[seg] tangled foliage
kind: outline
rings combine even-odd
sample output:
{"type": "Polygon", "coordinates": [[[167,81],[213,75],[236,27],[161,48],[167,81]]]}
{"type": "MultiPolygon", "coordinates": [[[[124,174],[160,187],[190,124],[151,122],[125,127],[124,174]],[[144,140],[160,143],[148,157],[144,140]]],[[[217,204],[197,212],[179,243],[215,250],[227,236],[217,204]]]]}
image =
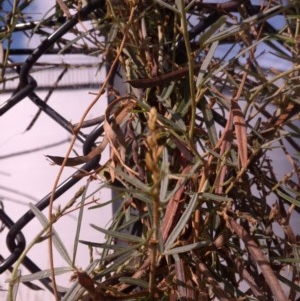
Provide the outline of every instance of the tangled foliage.
{"type": "MultiPolygon", "coordinates": [[[[82,38],[65,45],[76,48],[89,47],[105,57],[103,63],[108,64],[108,94],[110,101],[104,116],[104,137],[90,154],[68,159],[52,157],[55,163],[67,166],[86,162],[110,145],[111,159],[94,172],[94,181],[98,180],[114,190],[113,202],[119,205],[109,229],[92,226],[106,235],[106,243],[80,241],[99,250],[99,254],[85,272],[77,271],[73,278],[78,282],[65,295],[64,300],[81,299],[84,287],[84,300],[111,300],[115,298],[140,300],[299,300],[299,236],[291,221],[299,218],[300,207],[299,196],[299,43],[298,2],[265,1],[260,5],[247,1],[228,1],[205,4],[200,1],[129,1],[108,1],[91,15],[92,27],[82,38]],[[88,38],[93,47],[80,42],[88,38]],[[100,41],[100,36],[105,36],[105,43],[100,41]],[[117,84],[119,75],[123,85],[117,84]]],[[[101,206],[94,206],[93,210],[102,210],[101,206]]],[[[74,129],[75,134],[84,122],[74,129]]]]}

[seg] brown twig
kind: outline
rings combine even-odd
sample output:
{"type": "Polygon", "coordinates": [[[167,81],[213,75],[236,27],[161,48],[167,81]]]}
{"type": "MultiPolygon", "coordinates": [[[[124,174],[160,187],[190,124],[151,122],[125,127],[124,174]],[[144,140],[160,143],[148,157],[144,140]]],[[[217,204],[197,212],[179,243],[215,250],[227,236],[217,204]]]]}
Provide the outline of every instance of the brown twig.
{"type": "MultiPolygon", "coordinates": [[[[168,84],[172,81],[181,79],[189,74],[189,68],[187,67],[183,67],[177,70],[171,71],[153,78],[145,78],[129,80],[126,82],[128,83],[135,88],[149,88],[168,84]]],[[[201,66],[201,64],[195,64],[194,67],[194,72],[196,72],[200,70],[201,66]]]]}
{"type": "Polygon", "coordinates": [[[273,270],[269,262],[261,250],[261,249],[254,240],[247,232],[244,228],[233,219],[226,216],[226,220],[230,229],[232,229],[245,244],[246,247],[249,251],[253,258],[259,266],[274,296],[276,301],[288,301],[279,282],[273,271],[273,270]]]}
{"type": "MultiPolygon", "coordinates": [[[[85,111],[80,120],[77,127],[74,130],[74,135],[70,144],[69,148],[63,161],[57,176],[54,183],[50,199],[49,206],[49,221],[51,222],[52,218],[52,214],[53,206],[55,191],[69,156],[77,139],[77,134],[86,117],[88,113],[91,109],[98,101],[113,74],[118,63],[119,58],[121,54],[127,38],[127,34],[133,19],[135,9],[135,5],[131,10],[129,18],[128,23],[124,32],[123,38],[121,42],[120,47],[113,62],[104,82],[99,90],[99,91],[95,98],[85,111]]],[[[54,266],[53,252],[52,239],[52,224],[49,228],[49,235],[50,233],[48,245],[49,251],[49,257],[53,290],[56,301],[59,301],[58,291],[57,290],[55,277],[54,266]]]]}

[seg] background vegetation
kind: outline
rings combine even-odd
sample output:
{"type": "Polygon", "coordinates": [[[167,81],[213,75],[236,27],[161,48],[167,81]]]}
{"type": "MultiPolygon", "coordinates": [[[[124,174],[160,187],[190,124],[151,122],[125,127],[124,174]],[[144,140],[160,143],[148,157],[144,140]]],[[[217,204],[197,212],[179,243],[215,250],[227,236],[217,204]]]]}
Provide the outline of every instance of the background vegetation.
{"type": "MultiPolygon", "coordinates": [[[[87,182],[98,181],[100,187],[107,186],[113,189],[114,197],[108,204],[117,204],[114,218],[108,229],[92,226],[106,235],[106,241],[86,242],[77,237],[75,244],[82,243],[97,251],[85,271],[77,270],[76,263],[64,250],[63,244],[51,226],[71,208],[82,211],[86,206],[79,206],[75,199],[54,216],[47,217],[34,207],[32,209],[43,225],[40,237],[48,230],[52,233],[50,240],[69,264],[64,271],[74,270],[74,285],[63,295],[62,300],[111,300],[115,299],[144,300],[299,300],[299,239],[297,227],[293,227],[291,220],[298,220],[300,211],[299,190],[299,1],[224,1],[219,3],[211,1],[116,1],[93,1],[96,9],[71,29],[69,35],[57,38],[52,50],[63,53],[82,51],[90,55],[101,55],[108,69],[107,76],[93,102],[97,102],[102,92],[107,91],[110,102],[102,118],[104,133],[90,154],[69,157],[79,130],[86,123],[84,111],[80,123],[73,127],[73,139],[67,157],[49,157],[63,169],[87,162],[99,155],[108,146],[111,150],[111,159],[86,177],[87,182]],[[116,84],[117,76],[122,77],[122,85],[116,84]]],[[[45,16],[34,26],[24,29],[24,33],[46,37],[80,9],[80,3],[57,1],[56,8],[45,16]]],[[[6,46],[2,63],[2,81],[9,80],[5,75],[10,66],[10,42],[17,24],[27,22],[29,17],[21,12],[34,1],[15,1],[3,20],[5,28],[0,34],[6,46]]],[[[17,279],[17,264],[12,275],[10,297],[14,294],[12,289],[18,281],[29,281],[43,277],[55,277],[61,270],[46,271],[17,279]]],[[[80,204],[88,203],[93,197],[83,189],[80,204]]],[[[95,205],[91,209],[101,212],[103,204],[95,205]]],[[[59,287],[54,293],[59,300],[59,287]]],[[[77,234],[82,223],[79,218],[77,234]]]]}

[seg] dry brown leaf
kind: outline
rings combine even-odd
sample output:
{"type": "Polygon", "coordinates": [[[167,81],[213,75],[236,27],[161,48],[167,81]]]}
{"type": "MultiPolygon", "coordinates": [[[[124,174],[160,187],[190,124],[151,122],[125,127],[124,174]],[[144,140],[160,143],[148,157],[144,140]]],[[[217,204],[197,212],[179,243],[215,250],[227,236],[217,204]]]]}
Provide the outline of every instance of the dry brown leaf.
{"type": "Polygon", "coordinates": [[[121,126],[126,120],[129,114],[134,107],[136,103],[129,97],[121,97],[123,98],[118,98],[110,103],[105,113],[104,130],[112,150],[112,161],[116,161],[117,158],[122,165],[122,166],[131,172],[137,175],[138,174],[124,164],[125,159],[125,150],[126,146],[123,134],[121,130],[121,126]]]}
{"type": "Polygon", "coordinates": [[[238,152],[242,167],[245,168],[247,167],[248,156],[247,151],[247,138],[246,125],[244,116],[240,107],[236,101],[232,101],[232,106],[233,122],[235,126],[236,139],[237,139],[238,152]]]}
{"type": "MultiPolygon", "coordinates": [[[[182,179],[179,179],[176,186],[176,190],[177,190],[173,198],[168,202],[165,215],[163,219],[161,229],[163,241],[165,242],[173,229],[177,221],[179,220],[180,216],[180,211],[184,205],[184,202],[182,202],[183,194],[185,189],[185,185],[183,185],[184,181],[184,178],[180,178],[182,179]]],[[[182,174],[183,175],[187,175],[190,171],[192,167],[188,166],[183,169],[182,174]]]]}
{"type": "MultiPolygon", "coordinates": [[[[226,152],[230,150],[232,143],[232,132],[233,118],[233,114],[230,110],[226,125],[222,134],[222,135],[217,143],[215,147],[215,149],[219,147],[220,147],[220,156],[224,156],[226,152]]],[[[226,176],[227,169],[227,165],[226,164],[222,166],[220,171],[216,178],[214,186],[216,187],[215,191],[218,195],[223,193],[223,187],[222,185],[226,176]]]]}
{"type": "MultiPolygon", "coordinates": [[[[123,98],[113,101],[107,108],[105,115],[104,129],[106,134],[103,138],[102,142],[96,147],[87,155],[67,158],[65,166],[75,166],[83,164],[87,162],[103,152],[109,142],[115,155],[117,154],[118,159],[123,162],[117,150],[118,145],[124,144],[124,139],[119,130],[120,124],[124,121],[126,116],[134,106],[134,103],[126,96],[127,101],[125,103],[123,98]],[[114,113],[113,120],[109,118],[114,113]],[[109,123],[113,122],[112,127],[109,123]],[[121,99],[123,102],[121,103],[121,99]]],[[[54,163],[61,166],[65,158],[63,157],[46,155],[46,157],[50,159],[54,163]]]]}
{"type": "MultiPolygon", "coordinates": [[[[96,156],[100,156],[103,151],[108,143],[108,141],[106,137],[105,136],[99,146],[95,147],[88,155],[83,156],[71,157],[67,158],[65,165],[66,166],[75,166],[80,165],[86,163],[92,159],[96,156]]],[[[62,165],[65,158],[66,157],[54,156],[46,155],[46,157],[50,159],[54,163],[61,166],[62,165]]]]}
{"type": "MultiPolygon", "coordinates": [[[[87,162],[87,160],[86,156],[79,156],[77,157],[67,158],[65,166],[76,166],[87,162]]],[[[54,156],[46,155],[46,157],[50,159],[53,163],[60,166],[62,165],[65,158],[63,157],[58,156],[54,156]]]]}
{"type": "Polygon", "coordinates": [[[72,16],[66,4],[61,0],[56,0],[56,1],[60,8],[64,13],[69,20],[70,18],[71,20],[72,16]]]}
{"type": "Polygon", "coordinates": [[[189,270],[185,261],[181,258],[179,258],[179,259],[175,261],[175,268],[177,284],[177,288],[178,296],[180,300],[195,300],[194,284],[191,279],[191,274],[189,270]]]}

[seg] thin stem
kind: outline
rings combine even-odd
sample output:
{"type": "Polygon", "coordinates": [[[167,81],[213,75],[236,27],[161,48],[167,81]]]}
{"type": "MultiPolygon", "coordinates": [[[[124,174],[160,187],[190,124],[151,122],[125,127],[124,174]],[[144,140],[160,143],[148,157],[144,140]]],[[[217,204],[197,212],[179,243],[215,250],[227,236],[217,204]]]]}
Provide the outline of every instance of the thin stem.
{"type": "Polygon", "coordinates": [[[263,253],[261,249],[243,227],[234,220],[225,216],[226,221],[231,229],[232,229],[245,244],[245,245],[251,254],[253,259],[254,259],[260,268],[263,274],[268,285],[274,296],[277,301],[286,301],[287,299],[281,286],[269,262],[263,253]]]}
{"type": "Polygon", "coordinates": [[[116,67],[117,67],[118,61],[123,49],[127,38],[127,34],[133,19],[134,13],[136,7],[134,6],[131,10],[128,22],[124,32],[123,38],[122,40],[116,56],[107,75],[105,80],[98,93],[92,102],[88,107],[82,116],[77,126],[74,130],[74,134],[70,143],[69,148],[65,156],[54,183],[50,199],[49,208],[49,213],[48,217],[50,222],[48,247],[49,251],[49,257],[51,273],[51,277],[53,285],[54,294],[56,301],[60,301],[59,300],[55,278],[54,265],[53,255],[52,236],[52,213],[54,198],[56,187],[57,187],[64,168],[66,165],[69,156],[77,139],[77,134],[87,115],[92,108],[98,101],[100,97],[104,92],[107,85],[114,72],[116,67]]]}
{"type": "Polygon", "coordinates": [[[191,115],[189,131],[189,139],[192,146],[193,144],[194,130],[195,126],[196,112],[196,97],[195,93],[194,72],[194,61],[192,56],[192,52],[190,44],[188,29],[188,25],[186,17],[185,1],[184,0],[180,0],[181,20],[181,27],[185,43],[187,58],[188,58],[189,80],[190,97],[191,101],[191,115]]]}
{"type": "Polygon", "coordinates": [[[157,254],[157,250],[159,231],[159,195],[161,180],[159,161],[161,150],[157,142],[157,140],[159,133],[156,127],[157,119],[157,112],[155,108],[151,108],[149,115],[148,126],[151,134],[147,138],[147,143],[149,150],[146,156],[146,165],[148,169],[152,175],[153,185],[151,192],[152,203],[153,209],[153,229],[152,236],[150,241],[151,259],[150,269],[149,284],[150,297],[152,301],[154,299],[156,288],[156,276],[157,254]]]}
{"type": "Polygon", "coordinates": [[[18,279],[18,276],[17,276],[19,268],[23,261],[26,256],[32,247],[37,244],[40,240],[43,234],[47,232],[58,219],[65,214],[65,213],[75,202],[82,192],[82,189],[77,192],[77,193],[65,206],[59,213],[59,214],[54,217],[52,217],[52,219],[35,237],[27,246],[19,257],[14,266],[11,276],[9,284],[8,295],[8,301],[13,301],[13,288],[15,284],[15,283],[18,279]]]}

